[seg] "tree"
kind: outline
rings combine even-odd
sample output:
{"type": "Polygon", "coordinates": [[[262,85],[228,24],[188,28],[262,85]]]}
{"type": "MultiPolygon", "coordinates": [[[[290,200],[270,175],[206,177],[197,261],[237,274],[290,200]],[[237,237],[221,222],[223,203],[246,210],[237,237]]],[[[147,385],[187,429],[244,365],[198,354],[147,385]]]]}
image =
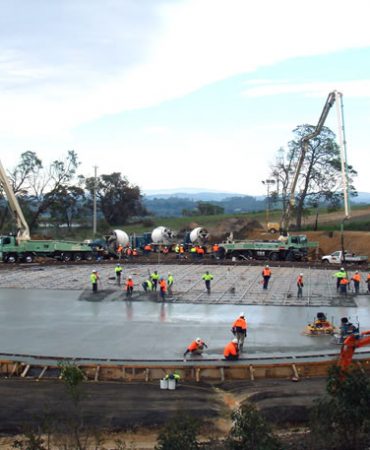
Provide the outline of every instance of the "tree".
{"type": "Polygon", "coordinates": [[[199,449],[199,445],[197,441],[197,434],[199,430],[199,423],[193,418],[183,415],[177,414],[158,435],[157,444],[154,450],[195,450],[199,449]]]}
{"type": "Polygon", "coordinates": [[[139,187],[134,185],[130,184],[126,177],[122,177],[121,173],[116,172],[109,175],[101,175],[96,181],[94,177],[86,179],[86,187],[92,196],[96,182],[96,193],[100,208],[106,220],[109,225],[125,225],[130,217],[148,214],[142,204],[142,196],[139,187]]]}
{"type": "Polygon", "coordinates": [[[198,212],[199,210],[199,215],[212,215],[223,214],[224,212],[224,208],[207,202],[198,202],[197,206],[198,212]]]}
{"type": "MultiPolygon", "coordinates": [[[[335,135],[329,128],[323,127],[321,133],[316,137],[309,141],[308,147],[299,177],[295,194],[295,207],[294,211],[296,220],[296,228],[301,229],[304,207],[307,201],[323,201],[331,203],[337,202],[342,196],[341,175],[341,164],[339,147],[335,142],[335,135]]],[[[295,139],[289,142],[287,154],[284,154],[280,148],[275,164],[271,167],[271,176],[276,178],[280,183],[283,211],[285,211],[290,194],[290,190],[296,168],[301,152],[301,142],[302,138],[312,132],[315,127],[310,125],[300,125],[293,131],[295,135],[295,139]]],[[[352,179],[358,173],[350,166],[348,166],[349,183],[352,183],[352,179]]],[[[353,196],[355,193],[355,189],[353,185],[349,185],[349,189],[353,196]]]]}
{"type": "MultiPolygon", "coordinates": [[[[70,230],[73,224],[75,218],[81,215],[80,213],[84,208],[85,192],[80,186],[61,186],[57,192],[51,194],[54,200],[50,207],[50,211],[53,218],[58,223],[67,225],[68,230],[70,230]]],[[[49,193],[45,195],[48,197],[49,193]]]]}
{"type": "Polygon", "coordinates": [[[226,440],[228,449],[233,450],[280,450],[282,447],[278,439],[273,434],[269,425],[258,411],[254,405],[250,403],[246,403],[232,413],[233,425],[226,440]]]}
{"type": "Polygon", "coordinates": [[[317,448],[349,450],[357,450],[367,448],[369,444],[370,418],[370,376],[359,368],[346,373],[345,377],[338,366],[334,366],[330,369],[326,387],[327,396],[320,398],[315,404],[311,411],[310,424],[312,438],[313,448],[317,448]]]}

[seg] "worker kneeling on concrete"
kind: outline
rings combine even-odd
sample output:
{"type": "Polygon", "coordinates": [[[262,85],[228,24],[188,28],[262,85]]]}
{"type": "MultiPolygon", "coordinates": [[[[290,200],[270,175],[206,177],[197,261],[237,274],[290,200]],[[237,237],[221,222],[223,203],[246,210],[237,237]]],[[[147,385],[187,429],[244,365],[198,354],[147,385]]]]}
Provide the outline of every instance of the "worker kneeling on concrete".
{"type": "Polygon", "coordinates": [[[198,337],[189,345],[184,354],[184,358],[186,358],[187,354],[189,353],[192,355],[201,355],[204,350],[204,348],[208,348],[207,344],[198,337]]]}
{"type": "Polygon", "coordinates": [[[244,313],[240,313],[239,317],[236,319],[232,325],[232,332],[237,340],[238,341],[238,345],[240,352],[242,352],[245,338],[246,338],[247,332],[247,323],[245,318],[244,313]]]}
{"type": "Polygon", "coordinates": [[[235,337],[232,341],[227,344],[224,350],[224,356],[226,360],[238,360],[239,358],[239,350],[238,341],[235,337]]]}

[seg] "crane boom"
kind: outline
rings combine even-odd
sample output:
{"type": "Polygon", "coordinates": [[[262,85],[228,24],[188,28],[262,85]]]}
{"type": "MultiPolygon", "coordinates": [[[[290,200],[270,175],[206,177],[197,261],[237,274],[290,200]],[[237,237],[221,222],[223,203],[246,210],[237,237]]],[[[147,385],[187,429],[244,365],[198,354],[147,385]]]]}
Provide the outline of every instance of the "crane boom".
{"type": "Polygon", "coordinates": [[[16,220],[17,228],[17,241],[23,241],[30,240],[30,236],[29,227],[26,221],[19,203],[6,174],[6,173],[4,168],[0,160],[0,181],[2,185],[4,190],[11,210],[16,220]]]}
{"type": "Polygon", "coordinates": [[[295,171],[286,208],[283,219],[283,231],[285,235],[288,232],[291,220],[292,212],[295,202],[295,193],[298,180],[307,151],[310,140],[314,138],[320,134],[330,111],[336,101],[337,105],[341,104],[341,111],[339,111],[339,105],[337,110],[339,127],[339,135],[340,139],[342,168],[343,186],[345,205],[346,218],[349,216],[348,205],[347,176],[345,174],[346,166],[345,142],[343,138],[344,134],[343,111],[342,94],[336,90],[329,93],[325,104],[317,124],[312,132],[302,137],[301,142],[301,152],[295,171]]]}

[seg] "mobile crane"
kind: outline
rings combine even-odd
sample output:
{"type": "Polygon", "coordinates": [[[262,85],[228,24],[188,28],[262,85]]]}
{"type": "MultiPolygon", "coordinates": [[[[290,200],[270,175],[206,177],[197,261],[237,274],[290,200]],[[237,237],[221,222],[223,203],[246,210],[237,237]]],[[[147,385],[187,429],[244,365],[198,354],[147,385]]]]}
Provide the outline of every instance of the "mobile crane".
{"type": "Polygon", "coordinates": [[[17,261],[26,262],[33,262],[36,256],[40,256],[49,257],[66,261],[75,260],[77,261],[82,259],[91,260],[93,256],[91,248],[87,245],[75,242],[67,241],[45,240],[31,240],[29,227],[23,213],[17,198],[9,181],[1,161],[0,162],[0,182],[6,195],[10,209],[15,218],[17,227],[17,232],[16,236],[11,235],[5,236],[0,236],[0,261],[12,263],[17,261]]]}
{"type": "Polygon", "coordinates": [[[341,163],[342,179],[345,213],[345,219],[349,219],[348,183],[347,172],[346,144],[344,130],[343,105],[343,94],[335,90],[329,93],[320,117],[314,131],[301,138],[301,151],[294,175],[290,190],[289,198],[284,213],[282,230],[284,235],[286,236],[289,230],[292,217],[292,213],[295,203],[295,195],[297,183],[308,148],[309,142],[314,138],[320,134],[330,111],[335,102],[337,106],[338,134],[341,152],[341,163]]]}

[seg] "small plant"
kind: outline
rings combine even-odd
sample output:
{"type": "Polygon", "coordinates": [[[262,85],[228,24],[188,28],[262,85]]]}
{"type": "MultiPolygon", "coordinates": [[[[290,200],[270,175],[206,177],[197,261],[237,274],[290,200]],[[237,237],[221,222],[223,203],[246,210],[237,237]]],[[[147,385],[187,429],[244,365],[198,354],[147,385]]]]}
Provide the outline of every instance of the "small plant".
{"type": "Polygon", "coordinates": [[[179,414],[173,418],[161,432],[158,437],[155,450],[199,450],[199,445],[197,441],[197,435],[200,425],[196,419],[183,415],[179,414]]]}
{"type": "Polygon", "coordinates": [[[232,413],[233,425],[226,440],[227,448],[231,450],[278,450],[282,449],[280,441],[273,434],[270,426],[258,411],[254,405],[250,403],[246,403],[232,413]]]}

